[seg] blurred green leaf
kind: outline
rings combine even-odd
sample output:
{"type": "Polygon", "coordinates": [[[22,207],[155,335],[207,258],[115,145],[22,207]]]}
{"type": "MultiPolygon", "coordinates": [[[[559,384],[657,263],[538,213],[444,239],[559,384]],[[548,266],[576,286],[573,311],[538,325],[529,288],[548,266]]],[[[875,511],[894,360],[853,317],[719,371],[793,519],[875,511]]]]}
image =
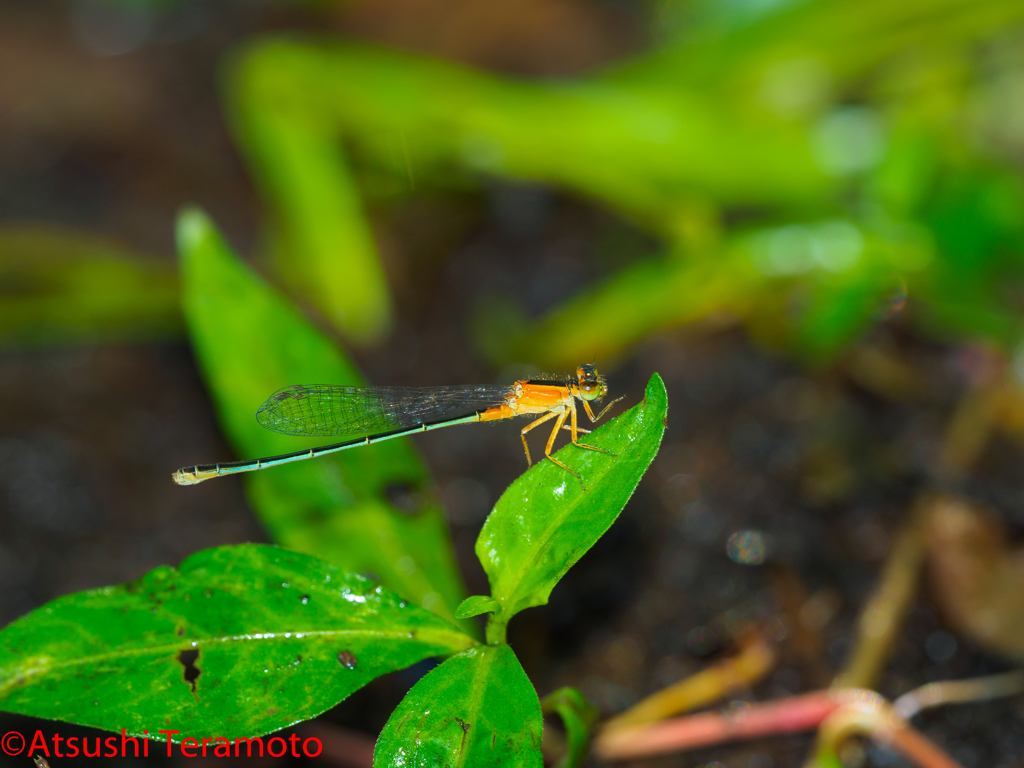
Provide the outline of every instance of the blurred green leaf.
{"type": "MultiPolygon", "coordinates": [[[[569,82],[529,83],[489,75],[436,61],[352,45],[317,46],[270,40],[248,49],[234,68],[230,87],[252,115],[276,114],[317,126],[322,135],[331,127],[362,152],[391,167],[399,144],[419,177],[435,175],[455,164],[473,173],[484,172],[563,185],[604,202],[659,229],[672,232],[680,212],[700,190],[724,202],[782,204],[800,201],[814,204],[835,187],[814,158],[810,136],[801,128],[788,125],[752,125],[722,106],[719,99],[678,87],[623,86],[597,78],[569,82]]],[[[277,142],[270,140],[262,152],[252,155],[258,176],[271,180],[268,194],[282,196],[289,186],[268,173],[277,142]]]]}
{"type": "MultiPolygon", "coordinates": [[[[353,572],[368,573],[395,592],[451,620],[464,592],[451,549],[447,527],[425,469],[407,440],[396,439],[314,460],[251,473],[245,480],[249,497],[274,540],[290,548],[318,555],[353,572]]],[[[292,306],[249,271],[235,257],[205,215],[193,209],[180,215],[179,231],[185,311],[193,343],[225,430],[241,456],[254,458],[298,450],[316,443],[266,430],[255,421],[255,410],[272,393],[283,386],[300,383],[363,384],[361,376],[334,343],[308,323],[292,306]]]]}
{"type": "Polygon", "coordinates": [[[1012,201],[1020,199],[1024,211],[1024,185],[983,175],[975,188],[961,191],[956,206],[944,196],[931,203],[947,213],[946,229],[956,220],[967,231],[953,230],[965,256],[951,257],[937,250],[943,245],[942,232],[912,220],[892,219],[876,212],[862,222],[838,218],[735,231],[710,253],[638,263],[579,293],[531,324],[501,301],[484,304],[474,324],[477,344],[498,364],[522,359],[552,371],[591,357],[614,360],[642,339],[663,328],[702,323],[712,329],[738,320],[748,322],[755,337],[815,365],[832,359],[870,327],[902,310],[908,296],[916,300],[914,320],[943,337],[981,337],[1010,349],[1023,334],[1007,281],[1024,279],[1024,220],[1015,216],[1012,201]]]}
{"type": "Polygon", "coordinates": [[[553,768],[579,768],[586,758],[593,730],[599,719],[599,712],[577,688],[563,687],[544,697],[541,703],[544,714],[555,713],[562,719],[566,734],[566,753],[554,764],[553,768]]]}
{"type": "Polygon", "coordinates": [[[946,257],[940,266],[949,271],[951,278],[959,282],[965,279],[983,280],[994,276],[994,271],[1008,261],[1015,266],[1020,277],[1024,263],[1019,248],[1024,235],[1024,181],[1016,174],[1011,175],[995,169],[981,167],[944,174],[938,181],[932,201],[925,213],[925,218],[935,238],[937,247],[946,257]],[[1007,259],[1008,253],[1017,250],[1016,258],[1007,259]]]}
{"type": "Polygon", "coordinates": [[[183,331],[178,281],[174,263],[141,257],[88,233],[44,229],[40,227],[5,227],[0,233],[0,344],[25,346],[162,340],[180,337],[183,331]]]}
{"type": "Polygon", "coordinates": [[[553,587],[615,521],[657,452],[666,426],[668,398],[660,375],[653,374],[642,402],[585,437],[585,443],[610,451],[613,455],[566,445],[556,456],[580,475],[588,490],[584,491],[574,477],[552,462],[543,459],[509,486],[486,521],[476,543],[476,553],[489,578],[493,598],[502,605],[488,623],[488,642],[502,640],[508,619],[525,608],[546,603],[553,587]]]}
{"type": "Polygon", "coordinates": [[[268,733],[316,716],[382,674],[406,667],[426,657],[461,652],[475,642],[443,620],[364,579],[318,559],[268,546],[251,544],[210,549],[191,556],[177,569],[163,566],[128,584],[66,595],[38,609],[0,631],[0,707],[6,711],[66,721],[138,735],[172,729],[189,736],[247,737],[268,733]]]}
{"type": "MultiPolygon", "coordinates": [[[[554,369],[593,355],[614,356],[660,328],[731,316],[740,318],[773,290],[791,291],[800,323],[781,316],[777,325],[797,337],[785,343],[816,361],[828,359],[880,318],[874,306],[893,281],[891,268],[834,279],[803,269],[782,275],[749,268],[737,227],[721,246],[694,241],[690,227],[693,209],[721,211],[725,222],[735,215],[745,229],[833,217],[853,219],[869,227],[880,217],[927,227],[939,254],[926,276],[914,280],[912,296],[928,304],[921,313],[932,327],[1005,340],[1018,333],[1013,310],[991,281],[1007,266],[1006,249],[1021,255],[1023,237],[1009,225],[1020,219],[1018,172],[998,182],[974,148],[973,120],[956,118],[977,110],[964,83],[987,76],[974,61],[979,44],[990,44],[1024,18],[1020,2],[994,0],[980,8],[966,0],[912,0],[906,3],[809,0],[768,6],[684,9],[687,33],[678,41],[592,77],[531,83],[416,57],[349,45],[310,45],[281,40],[255,44],[238,57],[229,86],[247,118],[253,163],[271,198],[292,194],[292,220],[309,213],[309,223],[291,228],[310,232],[338,208],[359,219],[351,177],[336,145],[343,140],[363,164],[431,184],[457,184],[478,173],[554,184],[603,202],[664,237],[671,259],[632,266],[530,325],[514,307],[488,305],[476,326],[480,344],[495,362],[528,361],[554,369]],[[956,167],[967,182],[943,177],[943,165],[956,167]],[[322,183],[300,183],[324,170],[322,183]],[[334,179],[344,190],[321,193],[334,179]]],[[[324,254],[343,233],[323,238],[324,254]]],[[[787,302],[769,302],[786,312],[787,302]]]]}
{"type": "Polygon", "coordinates": [[[824,749],[817,752],[813,757],[812,768],[844,768],[844,764],[833,750],[829,749],[824,749]]]}
{"type": "Polygon", "coordinates": [[[796,333],[796,342],[800,356],[807,362],[814,364],[825,364],[865,331],[871,322],[878,319],[877,315],[886,300],[886,292],[889,288],[882,275],[865,269],[849,276],[845,279],[819,280],[813,283],[808,304],[798,321],[796,333]]]}
{"type": "Polygon", "coordinates": [[[531,325],[508,321],[509,310],[499,303],[490,302],[480,310],[480,316],[474,324],[477,343],[495,363],[527,361],[545,370],[559,370],[577,365],[581,359],[613,360],[620,357],[633,345],[661,328],[707,321],[714,326],[743,316],[766,284],[766,276],[754,267],[745,242],[737,241],[723,246],[721,252],[694,258],[665,258],[637,263],[565,302],[531,325]]]}
{"type": "Polygon", "coordinates": [[[389,290],[363,207],[339,142],[337,130],[315,110],[297,108],[287,100],[288,88],[304,86],[291,80],[289,72],[273,66],[258,66],[261,59],[242,69],[233,83],[231,98],[236,133],[273,212],[277,217],[281,235],[275,253],[277,270],[291,286],[310,298],[315,305],[348,339],[365,344],[380,340],[390,327],[392,310],[389,290]]]}
{"type": "Polygon", "coordinates": [[[1024,283],[1024,182],[1019,175],[980,162],[969,169],[945,167],[939,173],[927,199],[922,204],[918,224],[931,238],[935,254],[925,270],[916,275],[910,286],[910,297],[919,299],[916,315],[921,328],[941,339],[982,339],[1006,349],[1013,349],[1024,335],[1018,295],[1024,283]]]}
{"type": "Polygon", "coordinates": [[[877,70],[883,63],[911,52],[922,59],[931,53],[949,57],[950,51],[993,35],[1024,19],[1024,10],[1018,0],[989,0],[981,4],[967,0],[906,0],[897,4],[880,0],[802,0],[798,2],[750,3],[712,3],[734,11],[728,23],[709,23],[699,30],[688,28],[686,39],[619,66],[613,76],[617,81],[688,86],[715,91],[722,99],[752,102],[789,118],[800,115],[803,109],[814,108],[877,70]]]}
{"type": "Polygon", "coordinates": [[[543,723],[537,694],[509,646],[503,644],[472,648],[448,659],[418,682],[399,705],[380,734],[374,753],[374,767],[432,768],[439,766],[509,766],[540,768],[543,763],[540,748],[543,723]]]}

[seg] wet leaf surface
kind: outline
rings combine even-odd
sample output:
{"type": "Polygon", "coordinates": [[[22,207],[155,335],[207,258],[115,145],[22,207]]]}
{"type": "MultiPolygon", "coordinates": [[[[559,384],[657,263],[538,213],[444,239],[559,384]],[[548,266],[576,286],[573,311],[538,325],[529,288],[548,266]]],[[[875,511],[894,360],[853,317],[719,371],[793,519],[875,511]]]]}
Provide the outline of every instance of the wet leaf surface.
{"type": "Polygon", "coordinates": [[[569,568],[602,536],[618,516],[656,454],[665,429],[667,414],[667,396],[661,377],[656,374],[650,380],[643,402],[580,440],[615,455],[568,445],[557,453],[557,457],[580,475],[587,490],[570,474],[552,462],[544,459],[515,481],[501,497],[486,522],[477,541],[476,552],[490,580],[493,598],[502,605],[497,619],[505,622],[524,608],[546,603],[552,589],[569,568]]]}
{"type": "Polygon", "coordinates": [[[264,734],[319,714],[378,676],[408,666],[426,657],[456,653],[475,642],[447,622],[369,581],[316,558],[264,545],[238,545],[206,550],[187,559],[178,569],[163,566],[128,584],[72,594],[53,601],[6,627],[0,635],[0,709],[136,734],[175,729],[188,736],[243,737],[264,734]]]}
{"type": "Polygon", "coordinates": [[[495,646],[478,646],[451,657],[417,683],[394,712],[380,735],[374,754],[374,767],[381,768],[400,766],[411,768],[500,766],[541,767],[541,751],[542,721],[540,704],[532,685],[509,646],[502,644],[495,646]]]}

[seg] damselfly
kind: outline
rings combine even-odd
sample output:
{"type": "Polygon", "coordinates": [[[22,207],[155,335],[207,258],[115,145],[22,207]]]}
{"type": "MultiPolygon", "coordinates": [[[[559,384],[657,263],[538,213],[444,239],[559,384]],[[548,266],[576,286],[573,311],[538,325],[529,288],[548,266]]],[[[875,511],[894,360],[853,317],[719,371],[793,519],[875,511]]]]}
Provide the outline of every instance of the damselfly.
{"type": "Polygon", "coordinates": [[[504,420],[518,416],[543,414],[520,431],[528,465],[532,465],[526,434],[535,428],[554,419],[554,425],[545,447],[545,457],[576,477],[583,486],[581,477],[551,453],[560,429],[569,430],[572,443],[582,448],[608,453],[604,449],[579,442],[578,435],[590,432],[578,426],[577,399],[592,423],[599,421],[621,397],[614,400],[595,416],[591,404],[601,402],[608,392],[606,382],[591,363],[578,367],[575,376],[546,376],[501,386],[446,386],[422,388],[329,386],[292,386],[274,393],[256,412],[257,421],[268,429],[294,436],[335,436],[343,439],[331,445],[247,461],[200,465],[178,469],[172,476],[179,485],[191,485],[219,476],[258,470],[333,453],[386,440],[458,424],[504,420]]]}

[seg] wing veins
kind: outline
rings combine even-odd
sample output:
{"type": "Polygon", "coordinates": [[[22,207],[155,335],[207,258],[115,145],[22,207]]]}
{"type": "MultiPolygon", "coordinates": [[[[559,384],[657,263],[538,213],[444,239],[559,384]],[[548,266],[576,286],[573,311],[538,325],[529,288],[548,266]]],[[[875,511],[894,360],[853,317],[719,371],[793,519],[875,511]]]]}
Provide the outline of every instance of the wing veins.
{"type": "Polygon", "coordinates": [[[257,421],[266,428],[288,435],[354,438],[460,417],[501,404],[510,390],[510,386],[446,386],[419,388],[393,387],[362,387],[331,385],[297,386],[283,388],[269,397],[256,413],[257,421]]]}

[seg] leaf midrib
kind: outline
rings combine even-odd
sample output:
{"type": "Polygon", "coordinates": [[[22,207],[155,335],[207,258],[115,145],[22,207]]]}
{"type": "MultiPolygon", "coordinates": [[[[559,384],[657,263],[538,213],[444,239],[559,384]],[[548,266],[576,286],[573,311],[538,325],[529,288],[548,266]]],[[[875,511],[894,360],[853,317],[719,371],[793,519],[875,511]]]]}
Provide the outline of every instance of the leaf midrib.
{"type": "MultiPolygon", "coordinates": [[[[484,658],[479,662],[473,679],[471,696],[467,714],[482,712],[481,701],[486,684],[487,677],[490,669],[497,660],[498,648],[485,648],[482,653],[484,658]],[[484,685],[480,684],[483,679],[484,685]]],[[[460,750],[454,768],[460,768],[464,765],[474,739],[474,734],[471,729],[469,735],[469,742],[470,748],[460,750]]],[[[470,721],[470,728],[481,728],[482,723],[478,721],[476,715],[472,715],[474,719],[470,721]]]]}
{"type": "MultiPolygon", "coordinates": [[[[533,571],[533,567],[543,552],[545,552],[554,532],[560,529],[562,521],[582,503],[586,497],[578,496],[569,506],[563,506],[563,512],[554,517],[538,539],[539,544],[533,550],[529,558],[523,562],[523,566],[517,570],[517,575],[508,594],[514,596],[525,579],[525,575],[533,571]]],[[[502,604],[502,613],[509,618],[529,606],[519,605],[518,600],[516,605],[507,607],[502,604]]],[[[609,464],[607,468],[602,472],[598,481],[587,492],[594,492],[611,471],[613,467],[609,464]]],[[[638,416],[647,403],[646,396],[639,405],[638,416]]],[[[558,578],[573,565],[569,563],[559,572],[558,578]]],[[[630,442],[626,450],[631,449],[636,443],[630,442]]],[[[621,454],[616,458],[624,458],[621,454]]],[[[518,599],[523,600],[525,595],[518,599]]]]}
{"type": "Polygon", "coordinates": [[[308,637],[331,637],[364,636],[368,639],[404,639],[423,643],[447,645],[456,653],[478,643],[459,631],[414,629],[405,631],[391,630],[323,630],[271,633],[257,633],[271,636],[258,638],[240,635],[212,636],[202,639],[184,639],[179,642],[133,649],[124,649],[102,654],[97,654],[35,667],[22,671],[12,669],[12,681],[0,688],[0,697],[4,697],[12,690],[25,686],[31,678],[64,669],[73,669],[82,665],[91,665],[111,660],[162,654],[177,650],[188,650],[204,644],[252,641],[259,642],[279,640],[302,640],[308,637]],[[415,632],[415,637],[409,638],[410,631],[415,632]],[[465,639],[469,642],[451,642],[465,639]]]}

